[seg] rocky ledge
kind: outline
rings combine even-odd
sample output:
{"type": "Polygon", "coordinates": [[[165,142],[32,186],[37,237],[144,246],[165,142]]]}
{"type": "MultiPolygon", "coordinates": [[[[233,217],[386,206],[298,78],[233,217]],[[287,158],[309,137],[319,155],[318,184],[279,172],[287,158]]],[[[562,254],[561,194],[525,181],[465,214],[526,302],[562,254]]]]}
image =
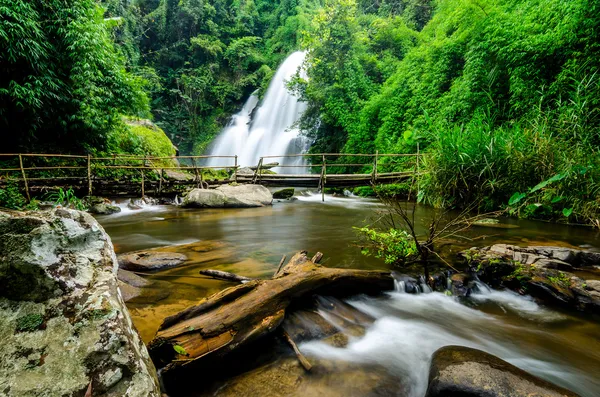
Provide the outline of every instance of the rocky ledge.
{"type": "Polygon", "coordinates": [[[270,191],[262,185],[226,185],[213,189],[194,189],[187,194],[182,203],[182,207],[219,208],[243,208],[267,206],[272,204],[273,197],[270,191]]]}
{"type": "Polygon", "coordinates": [[[497,244],[489,247],[473,248],[460,253],[480,280],[495,288],[505,287],[519,292],[529,294],[548,303],[565,307],[588,313],[600,314],[600,280],[583,280],[571,272],[584,268],[588,270],[593,269],[600,264],[600,253],[591,251],[573,249],[569,248],[540,246],[521,247],[504,244],[497,244]]]}
{"type": "Polygon", "coordinates": [[[110,238],[91,216],[82,212],[64,209],[56,209],[49,211],[32,213],[0,212],[0,351],[0,396],[127,396],[132,397],[160,396],[159,386],[155,370],[145,347],[134,328],[118,288],[117,276],[117,261],[110,238]]]}

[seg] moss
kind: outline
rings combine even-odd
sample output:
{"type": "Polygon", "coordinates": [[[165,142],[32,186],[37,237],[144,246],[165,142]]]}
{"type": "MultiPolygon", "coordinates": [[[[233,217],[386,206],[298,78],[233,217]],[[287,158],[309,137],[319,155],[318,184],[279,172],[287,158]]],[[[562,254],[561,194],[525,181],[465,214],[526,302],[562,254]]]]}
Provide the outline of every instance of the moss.
{"type": "Polygon", "coordinates": [[[17,319],[16,330],[19,332],[31,332],[40,329],[43,324],[44,320],[43,315],[39,314],[31,314],[23,316],[17,319]]]}
{"type": "Polygon", "coordinates": [[[142,125],[128,124],[128,129],[140,139],[142,150],[150,156],[163,157],[175,156],[176,154],[175,148],[172,143],[166,135],[163,130],[153,125],[143,124],[142,125]]]}

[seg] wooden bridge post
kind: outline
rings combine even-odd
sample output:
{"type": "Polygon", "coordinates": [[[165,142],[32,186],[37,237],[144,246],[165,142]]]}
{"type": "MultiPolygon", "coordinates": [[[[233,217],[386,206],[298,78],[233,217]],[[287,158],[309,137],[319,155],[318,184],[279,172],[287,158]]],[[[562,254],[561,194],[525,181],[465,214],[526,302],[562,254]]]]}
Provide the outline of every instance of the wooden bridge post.
{"type": "Polygon", "coordinates": [[[87,159],[87,169],[88,189],[88,196],[92,196],[92,188],[91,169],[91,156],[92,155],[88,154],[87,159]]]}
{"type": "Polygon", "coordinates": [[[202,188],[202,183],[198,170],[195,157],[191,157],[193,168],[194,166],[195,180],[197,188],[202,188]]]}
{"type": "Polygon", "coordinates": [[[239,156],[235,155],[234,171],[233,176],[234,182],[237,183],[237,175],[238,161],[238,157],[239,156]]]}
{"type": "Polygon", "coordinates": [[[378,149],[375,154],[373,167],[372,176],[372,184],[376,184],[377,179],[377,175],[378,171],[377,172],[378,162],[378,149]]]}
{"type": "Polygon", "coordinates": [[[417,175],[419,171],[420,150],[419,149],[419,142],[417,142],[417,152],[416,163],[417,175]]]}
{"type": "Polygon", "coordinates": [[[260,170],[262,166],[263,160],[262,156],[259,160],[252,179],[252,183],[255,184],[257,179],[257,176],[260,175],[260,170]]]}
{"type": "Polygon", "coordinates": [[[145,195],[145,180],[144,169],[146,161],[146,156],[144,155],[141,172],[142,176],[141,189],[141,197],[143,198],[145,195]]]}
{"type": "Polygon", "coordinates": [[[325,194],[324,189],[325,191],[326,177],[326,159],[324,154],[322,157],[322,163],[321,182],[321,186],[322,202],[326,201],[325,200],[325,194]]]}
{"type": "Polygon", "coordinates": [[[160,196],[162,192],[162,187],[163,179],[164,169],[161,168],[160,171],[160,176],[158,190],[158,194],[156,195],[160,196]]]}
{"type": "Polygon", "coordinates": [[[28,203],[30,201],[31,201],[28,184],[25,171],[23,165],[22,155],[20,153],[19,155],[20,168],[21,170],[22,176],[24,183],[25,191],[28,203]]]}

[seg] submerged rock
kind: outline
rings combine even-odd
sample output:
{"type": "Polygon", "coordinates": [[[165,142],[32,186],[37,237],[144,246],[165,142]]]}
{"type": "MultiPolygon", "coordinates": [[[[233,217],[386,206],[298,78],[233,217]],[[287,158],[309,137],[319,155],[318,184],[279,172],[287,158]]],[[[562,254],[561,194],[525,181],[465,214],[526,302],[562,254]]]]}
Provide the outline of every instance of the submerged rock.
{"type": "Polygon", "coordinates": [[[281,190],[280,190],[273,193],[273,198],[276,199],[281,199],[286,200],[291,198],[294,196],[295,190],[294,188],[286,188],[281,190]]]}
{"type": "Polygon", "coordinates": [[[169,268],[177,266],[185,262],[187,258],[186,255],[173,252],[147,251],[139,251],[135,252],[118,255],[119,268],[132,271],[151,271],[169,268]]]}
{"type": "Polygon", "coordinates": [[[229,207],[234,208],[260,207],[272,204],[273,197],[269,190],[261,185],[249,185],[227,185],[221,186],[216,189],[194,189],[187,194],[183,201],[182,207],[219,208],[229,207]]]}
{"type": "Polygon", "coordinates": [[[7,396],[83,396],[91,385],[92,395],[113,396],[160,396],[156,372],[145,347],[134,328],[117,286],[117,262],[111,241],[99,224],[88,214],[68,209],[55,209],[47,212],[25,213],[0,213],[0,336],[0,394],[7,396]]]}
{"type": "Polygon", "coordinates": [[[595,264],[598,253],[568,248],[538,246],[524,247],[502,244],[497,244],[490,247],[474,248],[462,252],[458,255],[464,258],[482,281],[496,288],[501,287],[506,287],[520,292],[529,294],[545,302],[589,313],[600,313],[600,295],[592,286],[596,284],[591,280],[586,281],[565,270],[571,270],[579,266],[586,266],[595,264]]]}
{"type": "Polygon", "coordinates": [[[91,206],[88,211],[93,214],[102,215],[108,215],[121,212],[121,208],[117,206],[111,204],[105,203],[99,203],[91,206]]]}
{"type": "Polygon", "coordinates": [[[436,351],[433,356],[430,369],[429,384],[426,397],[442,397],[457,396],[480,397],[529,397],[533,396],[556,397],[576,397],[577,394],[528,373],[497,357],[483,351],[461,346],[446,346],[436,351]]]}

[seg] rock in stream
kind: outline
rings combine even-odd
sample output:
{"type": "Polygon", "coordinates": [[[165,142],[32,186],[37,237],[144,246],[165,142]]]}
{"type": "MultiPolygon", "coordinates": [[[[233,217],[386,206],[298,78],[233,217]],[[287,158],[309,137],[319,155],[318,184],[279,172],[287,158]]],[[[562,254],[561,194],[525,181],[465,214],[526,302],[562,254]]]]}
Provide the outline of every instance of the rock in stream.
{"type": "Polygon", "coordinates": [[[194,189],[187,194],[183,201],[182,207],[219,208],[239,208],[260,207],[272,205],[273,197],[270,191],[262,185],[255,185],[250,184],[246,185],[227,185],[221,186],[215,189],[194,189]]]}

